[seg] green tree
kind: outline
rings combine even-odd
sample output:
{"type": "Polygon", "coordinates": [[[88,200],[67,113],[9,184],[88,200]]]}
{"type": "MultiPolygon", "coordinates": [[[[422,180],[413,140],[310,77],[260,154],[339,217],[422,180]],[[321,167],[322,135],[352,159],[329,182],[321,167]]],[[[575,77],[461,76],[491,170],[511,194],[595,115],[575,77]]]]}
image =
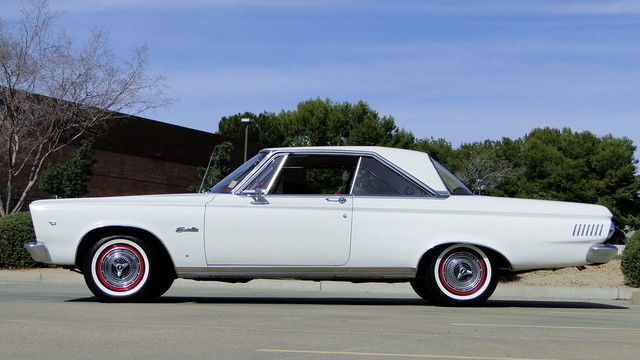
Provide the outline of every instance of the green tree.
{"type": "Polygon", "coordinates": [[[232,138],[244,139],[245,129],[248,125],[248,137],[250,141],[256,141],[266,147],[274,147],[281,146],[287,142],[285,138],[288,132],[281,116],[268,112],[264,112],[257,115],[249,112],[244,112],[222,118],[218,125],[218,133],[225,136],[232,138]],[[241,122],[241,118],[248,118],[253,119],[256,121],[248,124],[241,122]]]}
{"type": "Polygon", "coordinates": [[[635,146],[629,138],[616,138],[610,135],[599,137],[587,131],[575,132],[568,128],[562,129],[543,128],[533,130],[521,139],[515,140],[504,139],[496,145],[496,151],[505,159],[511,161],[518,174],[498,187],[501,193],[507,196],[603,204],[614,213],[616,222],[620,225],[635,228],[640,227],[640,199],[638,195],[640,191],[640,183],[635,175],[638,161],[634,159],[635,146]]]}
{"type": "Polygon", "coordinates": [[[92,142],[84,140],[68,161],[60,164],[50,165],[42,172],[39,184],[40,189],[48,194],[52,197],[71,198],[82,197],[88,193],[88,185],[92,178],[93,174],[92,169],[96,161],[93,155],[92,142]]]}
{"type": "Polygon", "coordinates": [[[381,116],[366,103],[361,101],[354,104],[347,102],[338,103],[327,99],[311,99],[298,104],[295,110],[289,111],[282,111],[277,114],[266,112],[260,114],[242,113],[222,118],[219,124],[218,133],[233,138],[243,138],[246,124],[241,123],[240,119],[247,117],[255,119],[254,123],[249,124],[249,138],[254,141],[258,141],[262,146],[318,146],[341,145],[378,145],[411,148],[415,140],[414,136],[410,133],[398,128],[393,118],[388,116],[381,116]]]}
{"type": "Polygon", "coordinates": [[[416,141],[413,145],[411,149],[428,153],[429,155],[439,162],[444,166],[451,170],[456,170],[452,167],[454,160],[454,149],[451,143],[442,138],[437,139],[431,138],[427,138],[416,141]]]}

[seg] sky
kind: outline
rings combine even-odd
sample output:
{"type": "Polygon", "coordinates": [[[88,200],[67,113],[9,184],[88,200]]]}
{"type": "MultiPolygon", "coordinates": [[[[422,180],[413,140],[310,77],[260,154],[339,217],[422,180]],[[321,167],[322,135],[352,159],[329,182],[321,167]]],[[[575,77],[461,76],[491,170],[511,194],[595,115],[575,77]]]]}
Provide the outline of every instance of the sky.
{"type": "MultiPolygon", "coordinates": [[[[456,145],[485,139],[518,138],[537,127],[564,127],[629,138],[640,145],[640,0],[620,1],[506,1],[488,0],[484,1],[264,0],[50,0],[52,7],[59,12],[58,26],[80,42],[94,27],[108,28],[115,51],[126,56],[135,46],[146,43],[150,48],[149,72],[165,75],[170,89],[167,93],[178,101],[169,107],[142,114],[153,119],[207,131],[216,131],[220,117],[246,111],[256,112],[292,109],[302,100],[320,97],[339,102],[364,100],[381,114],[393,116],[397,124],[420,138],[444,138],[456,145]]],[[[23,1],[3,0],[0,4],[0,17],[16,17],[23,1]]]]}

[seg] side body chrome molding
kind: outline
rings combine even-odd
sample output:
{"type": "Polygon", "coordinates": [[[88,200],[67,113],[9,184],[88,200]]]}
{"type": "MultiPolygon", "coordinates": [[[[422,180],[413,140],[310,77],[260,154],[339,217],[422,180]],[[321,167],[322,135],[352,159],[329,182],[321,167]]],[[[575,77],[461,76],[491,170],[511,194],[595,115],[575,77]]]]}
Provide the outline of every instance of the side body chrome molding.
{"type": "Polygon", "coordinates": [[[388,279],[392,280],[413,279],[416,275],[416,269],[408,267],[330,267],[249,267],[245,266],[239,267],[225,267],[216,266],[212,267],[177,267],[176,271],[179,278],[204,280],[209,279],[213,280],[218,279],[288,279],[311,280],[384,280],[388,279]]]}

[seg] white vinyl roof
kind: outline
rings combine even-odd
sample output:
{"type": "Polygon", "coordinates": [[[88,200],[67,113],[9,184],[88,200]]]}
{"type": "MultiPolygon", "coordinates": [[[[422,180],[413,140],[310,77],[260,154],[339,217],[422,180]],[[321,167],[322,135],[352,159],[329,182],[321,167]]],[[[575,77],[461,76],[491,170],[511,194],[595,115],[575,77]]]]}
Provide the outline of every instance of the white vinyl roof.
{"type": "Polygon", "coordinates": [[[316,146],[312,147],[299,147],[271,148],[263,149],[269,151],[289,151],[293,152],[300,151],[328,151],[351,152],[370,152],[375,153],[389,161],[413,176],[434,190],[441,192],[448,192],[443,182],[431,162],[427,153],[411,150],[374,146],[316,146]]]}

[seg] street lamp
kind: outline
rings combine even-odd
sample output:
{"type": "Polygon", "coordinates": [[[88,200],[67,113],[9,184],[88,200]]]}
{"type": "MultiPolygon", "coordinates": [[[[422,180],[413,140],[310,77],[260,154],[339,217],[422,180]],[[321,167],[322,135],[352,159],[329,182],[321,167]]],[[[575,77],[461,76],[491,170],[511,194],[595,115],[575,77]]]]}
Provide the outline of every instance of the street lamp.
{"type": "Polygon", "coordinates": [[[245,133],[244,152],[244,162],[248,161],[247,160],[247,155],[248,135],[248,130],[249,124],[255,122],[255,120],[250,118],[242,118],[240,122],[245,123],[245,133]]]}

